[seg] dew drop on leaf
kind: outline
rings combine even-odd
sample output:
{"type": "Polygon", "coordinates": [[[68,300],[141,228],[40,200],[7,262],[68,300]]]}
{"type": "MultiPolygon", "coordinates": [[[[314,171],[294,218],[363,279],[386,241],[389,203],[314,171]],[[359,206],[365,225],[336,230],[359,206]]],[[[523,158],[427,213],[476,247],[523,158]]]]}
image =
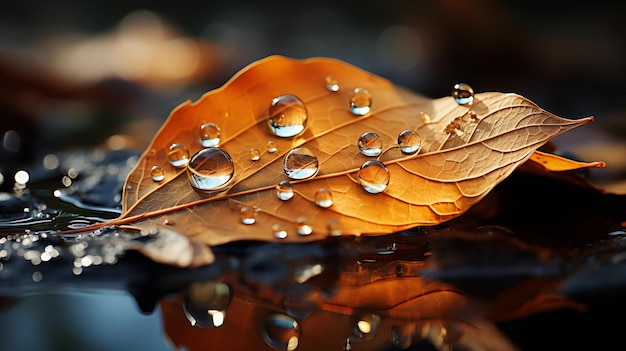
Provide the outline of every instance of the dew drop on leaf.
{"type": "Polygon", "coordinates": [[[340,87],[338,81],[334,79],[334,78],[330,76],[326,76],[325,79],[326,84],[326,88],[328,91],[335,92],[339,91],[340,87]]]}
{"type": "Polygon", "coordinates": [[[431,116],[426,113],[422,111],[418,114],[418,115],[421,120],[426,124],[432,123],[431,122],[431,116]]]}
{"type": "Polygon", "coordinates": [[[413,130],[408,129],[401,132],[398,137],[397,140],[398,145],[402,153],[411,155],[416,153],[420,151],[421,145],[421,139],[418,133],[413,130]]]}
{"type": "Polygon", "coordinates": [[[294,190],[293,186],[290,182],[286,181],[284,181],[279,183],[276,187],[276,192],[277,196],[280,200],[285,201],[290,200],[294,195],[294,190]]]}
{"type": "Polygon", "coordinates": [[[212,147],[203,149],[199,151],[191,157],[188,165],[187,172],[189,180],[192,186],[200,190],[213,190],[218,189],[226,184],[233,178],[234,172],[234,164],[229,154],[220,148],[212,147]]]}
{"type": "Polygon", "coordinates": [[[247,206],[242,206],[240,210],[240,217],[241,223],[248,225],[254,224],[256,221],[256,211],[253,207],[247,206]]]}
{"type": "Polygon", "coordinates": [[[352,113],[359,116],[365,115],[370,112],[372,102],[370,93],[366,90],[362,88],[356,88],[350,102],[350,108],[352,113]]]}
{"type": "Polygon", "coordinates": [[[363,155],[368,156],[377,156],[381,154],[382,150],[382,139],[377,133],[373,132],[365,132],[358,138],[358,146],[359,150],[363,155]]]}
{"type": "Polygon", "coordinates": [[[359,182],[365,191],[375,194],[382,192],[387,188],[390,180],[390,172],[384,164],[376,160],[369,160],[362,165],[358,173],[359,182]]]}
{"type": "Polygon", "coordinates": [[[326,189],[320,189],[316,192],[315,197],[315,204],[320,207],[327,208],[331,206],[332,206],[333,202],[332,193],[330,190],[326,189]]]}
{"type": "Polygon", "coordinates": [[[474,97],[474,92],[471,86],[465,83],[458,83],[453,86],[452,95],[456,102],[460,105],[472,105],[474,97]]]}
{"type": "Polygon", "coordinates": [[[210,123],[205,123],[200,126],[200,143],[205,147],[214,147],[219,145],[221,136],[221,130],[217,124],[209,122],[210,123]]]}
{"type": "Polygon", "coordinates": [[[285,174],[292,179],[306,179],[315,176],[319,169],[319,163],[317,158],[307,147],[298,147],[289,151],[285,156],[283,162],[283,169],[285,174]]]}
{"type": "Polygon", "coordinates": [[[272,226],[272,228],[273,234],[275,238],[280,239],[285,239],[287,236],[287,232],[284,226],[278,223],[277,223],[272,226]]]}
{"type": "Polygon", "coordinates": [[[277,146],[275,142],[270,140],[270,141],[267,142],[267,151],[270,153],[275,153],[277,150],[277,146]]]}
{"type": "Polygon", "coordinates": [[[297,219],[297,228],[296,230],[297,234],[304,236],[310,235],[313,231],[313,229],[309,219],[306,217],[301,217],[297,219]]]}
{"type": "Polygon", "coordinates": [[[170,146],[167,156],[169,161],[174,167],[181,168],[186,166],[189,162],[189,152],[187,148],[184,144],[176,143],[170,146]]]}
{"type": "Polygon", "coordinates": [[[292,351],[297,349],[301,332],[300,326],[296,320],[289,316],[281,314],[275,314],[268,317],[264,326],[262,333],[263,338],[267,345],[277,350],[281,350],[292,351]]]}
{"type": "Polygon", "coordinates": [[[254,161],[258,161],[260,158],[260,152],[259,150],[255,148],[251,148],[250,151],[250,160],[254,161]]]}
{"type": "Polygon", "coordinates": [[[286,94],[277,97],[272,100],[269,110],[269,114],[268,125],[273,135],[286,138],[295,136],[302,133],[306,126],[308,117],[306,108],[303,102],[296,96],[290,94],[286,94]]]}
{"type": "Polygon", "coordinates": [[[338,221],[334,220],[329,220],[327,223],[327,230],[329,235],[332,236],[340,236],[342,235],[342,231],[338,221]]]}
{"type": "Polygon", "coordinates": [[[163,168],[159,166],[153,166],[151,169],[151,176],[152,180],[156,182],[160,182],[164,180],[165,178],[165,172],[163,168]]]}
{"type": "Polygon", "coordinates": [[[370,334],[374,333],[378,327],[380,323],[380,316],[373,314],[368,314],[361,317],[357,322],[355,326],[355,331],[354,329],[356,335],[361,337],[370,334]]]}

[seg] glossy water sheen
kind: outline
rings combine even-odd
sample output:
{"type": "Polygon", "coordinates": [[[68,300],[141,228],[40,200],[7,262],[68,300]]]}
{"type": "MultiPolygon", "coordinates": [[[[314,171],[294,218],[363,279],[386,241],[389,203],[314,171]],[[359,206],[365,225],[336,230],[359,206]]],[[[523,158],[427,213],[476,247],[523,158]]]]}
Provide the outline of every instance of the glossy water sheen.
{"type": "Polygon", "coordinates": [[[189,152],[187,148],[184,144],[176,143],[171,145],[169,149],[167,154],[168,160],[174,167],[181,168],[186,166],[189,162],[189,152]]]}
{"type": "Polygon", "coordinates": [[[221,188],[233,178],[234,172],[234,164],[229,154],[225,151],[219,148],[212,147],[200,150],[190,159],[187,170],[189,180],[192,186],[200,190],[213,190],[221,188]]]}
{"type": "Polygon", "coordinates": [[[370,93],[366,90],[362,88],[356,88],[352,97],[350,101],[350,109],[353,114],[361,116],[361,115],[365,115],[370,112],[371,108],[372,101],[370,93]]]}
{"type": "Polygon", "coordinates": [[[164,180],[165,178],[165,172],[163,168],[159,166],[153,166],[151,169],[151,176],[152,180],[156,182],[160,182],[164,180]]]}
{"type": "Polygon", "coordinates": [[[397,140],[398,145],[402,153],[407,154],[414,154],[420,151],[421,145],[421,139],[417,132],[413,130],[408,130],[408,129],[401,132],[398,137],[397,140]]]}
{"type": "Polygon", "coordinates": [[[313,155],[309,149],[305,147],[298,147],[289,151],[285,156],[283,160],[283,169],[285,174],[292,179],[306,179],[315,176],[319,169],[319,163],[317,157],[313,155]]]}
{"type": "Polygon", "coordinates": [[[273,134],[280,137],[292,137],[302,133],[306,126],[308,117],[306,108],[303,102],[297,97],[293,95],[287,94],[276,97],[272,101],[269,110],[268,126],[273,134]]]}
{"type": "Polygon", "coordinates": [[[363,155],[368,156],[377,156],[381,154],[382,150],[382,139],[377,133],[373,132],[365,132],[359,137],[358,142],[358,146],[359,150],[363,155]]]}
{"type": "Polygon", "coordinates": [[[298,346],[301,330],[297,321],[291,317],[281,314],[275,314],[268,317],[263,329],[262,334],[264,341],[271,347],[277,350],[286,350],[291,351],[295,350],[298,346]]]}
{"type": "Polygon", "coordinates": [[[240,219],[242,224],[251,225],[249,224],[254,224],[256,221],[256,211],[253,207],[247,206],[242,206],[240,210],[240,219]]]}
{"type": "Polygon", "coordinates": [[[325,79],[326,84],[326,88],[328,91],[335,92],[339,91],[340,87],[338,81],[334,79],[334,78],[330,76],[326,76],[325,79]]]}
{"type": "Polygon", "coordinates": [[[390,172],[384,164],[375,160],[371,160],[364,163],[361,167],[358,173],[359,182],[365,191],[375,194],[383,192],[388,186],[390,179],[390,172]]]}
{"type": "Polygon", "coordinates": [[[453,86],[452,95],[456,102],[460,105],[472,105],[474,97],[474,92],[471,86],[465,83],[458,83],[453,86]]]}
{"type": "Polygon", "coordinates": [[[259,150],[255,148],[251,148],[250,151],[250,160],[254,161],[258,161],[260,158],[260,152],[259,150]]]}
{"type": "Polygon", "coordinates": [[[276,187],[276,192],[277,196],[280,200],[285,201],[290,200],[294,195],[294,190],[293,186],[290,182],[286,181],[284,181],[279,183],[276,187]]]}
{"type": "Polygon", "coordinates": [[[205,147],[214,147],[219,145],[221,137],[221,130],[217,124],[208,122],[210,123],[205,123],[201,125],[200,130],[200,143],[205,147]]]}
{"type": "Polygon", "coordinates": [[[333,204],[333,199],[331,191],[327,189],[320,189],[316,192],[315,197],[315,202],[317,206],[325,208],[331,207],[333,204]]]}

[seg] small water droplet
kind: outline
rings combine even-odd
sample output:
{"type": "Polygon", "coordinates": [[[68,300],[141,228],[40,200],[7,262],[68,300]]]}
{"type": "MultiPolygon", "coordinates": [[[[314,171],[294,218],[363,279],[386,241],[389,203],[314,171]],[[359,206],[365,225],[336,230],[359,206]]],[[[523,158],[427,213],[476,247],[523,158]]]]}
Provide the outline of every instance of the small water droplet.
{"type": "Polygon", "coordinates": [[[328,91],[335,92],[339,91],[340,87],[338,81],[334,79],[334,78],[330,76],[326,76],[325,79],[326,84],[326,88],[328,91]]]}
{"type": "Polygon", "coordinates": [[[193,282],[188,288],[183,298],[183,311],[192,326],[205,328],[222,326],[224,322],[227,310],[232,299],[232,295],[230,287],[224,283],[216,281],[193,282]]]}
{"type": "Polygon", "coordinates": [[[270,153],[275,153],[277,150],[277,146],[275,142],[270,140],[270,141],[267,142],[267,151],[270,153]]]}
{"type": "Polygon", "coordinates": [[[359,137],[358,142],[358,146],[359,150],[363,155],[368,156],[377,156],[381,154],[382,150],[382,139],[377,133],[373,132],[365,132],[359,137]]]}
{"type": "Polygon", "coordinates": [[[250,159],[253,161],[257,161],[259,160],[261,155],[259,150],[255,148],[251,148],[250,151],[250,159]]]}
{"type": "Polygon", "coordinates": [[[350,102],[350,108],[352,113],[360,116],[365,115],[370,112],[372,102],[370,93],[366,90],[362,88],[356,88],[350,102]]]}
{"type": "Polygon", "coordinates": [[[474,92],[471,86],[465,83],[458,83],[453,86],[452,95],[456,102],[460,105],[472,105],[474,97],[474,92]]]}
{"type": "Polygon", "coordinates": [[[189,162],[189,152],[187,148],[184,144],[176,143],[170,146],[167,156],[169,161],[174,167],[181,168],[186,166],[189,162]]]}
{"type": "Polygon", "coordinates": [[[328,234],[332,236],[340,236],[342,235],[342,231],[339,222],[335,220],[330,220],[327,222],[327,226],[328,234]]]}
{"type": "Polygon", "coordinates": [[[210,123],[205,123],[200,126],[200,143],[205,147],[214,147],[219,145],[221,136],[221,130],[217,124],[209,122],[210,123]]]}
{"type": "Polygon", "coordinates": [[[267,345],[277,350],[284,350],[291,351],[295,350],[298,346],[301,330],[297,321],[291,317],[281,314],[275,314],[268,317],[265,324],[262,334],[263,338],[267,345]]]}
{"type": "Polygon", "coordinates": [[[421,145],[421,139],[418,133],[413,130],[408,129],[401,132],[398,137],[397,140],[398,145],[402,153],[411,155],[416,153],[420,151],[421,145]]]}
{"type": "Polygon", "coordinates": [[[163,168],[159,166],[153,166],[151,169],[151,176],[152,180],[156,182],[160,182],[164,180],[165,178],[165,172],[163,168]]]}
{"type": "Polygon", "coordinates": [[[294,195],[294,190],[293,186],[290,182],[286,181],[282,181],[276,186],[276,190],[277,196],[280,200],[285,201],[290,200],[294,195]]]}
{"type": "Polygon", "coordinates": [[[333,205],[333,200],[331,191],[327,189],[320,189],[316,192],[315,197],[315,204],[320,207],[327,208],[333,205]]]}
{"type": "Polygon", "coordinates": [[[302,133],[306,126],[308,117],[306,108],[303,102],[297,97],[291,94],[287,94],[276,97],[272,101],[269,110],[268,126],[273,134],[280,137],[292,137],[302,133]]]}
{"type": "Polygon", "coordinates": [[[18,170],[14,175],[14,179],[17,184],[21,184],[23,185],[27,184],[30,178],[29,174],[27,171],[23,170],[18,170]]]}
{"type": "Polygon", "coordinates": [[[313,155],[309,149],[305,147],[298,147],[289,151],[285,156],[283,162],[283,168],[284,172],[289,178],[296,179],[306,179],[315,176],[319,169],[319,165],[317,157],[313,155]]]}
{"type": "Polygon", "coordinates": [[[254,224],[256,221],[256,211],[253,207],[247,206],[242,206],[240,210],[240,217],[241,223],[248,225],[254,224]]]}
{"type": "Polygon", "coordinates": [[[312,234],[313,230],[312,226],[310,223],[309,219],[305,217],[301,217],[297,219],[297,227],[296,231],[298,235],[306,236],[312,234]]]}
{"type": "Polygon", "coordinates": [[[387,188],[390,180],[390,172],[384,164],[376,160],[369,160],[362,165],[358,173],[359,182],[365,191],[375,194],[382,192],[387,188]]]}
{"type": "Polygon", "coordinates": [[[229,154],[225,151],[219,148],[212,147],[203,149],[199,151],[191,157],[187,170],[189,180],[192,186],[200,190],[213,190],[221,188],[233,178],[234,172],[234,164],[229,154]]]}
{"type": "Polygon", "coordinates": [[[275,238],[280,239],[285,239],[287,236],[288,235],[286,230],[284,226],[278,223],[277,223],[272,226],[272,230],[275,238]]]}
{"type": "Polygon", "coordinates": [[[432,123],[431,122],[431,117],[426,113],[422,111],[420,111],[420,113],[418,115],[421,120],[426,124],[432,123]]]}
{"type": "Polygon", "coordinates": [[[362,337],[374,333],[377,329],[380,323],[380,316],[373,314],[368,314],[362,316],[356,323],[354,331],[357,336],[362,337]]]}

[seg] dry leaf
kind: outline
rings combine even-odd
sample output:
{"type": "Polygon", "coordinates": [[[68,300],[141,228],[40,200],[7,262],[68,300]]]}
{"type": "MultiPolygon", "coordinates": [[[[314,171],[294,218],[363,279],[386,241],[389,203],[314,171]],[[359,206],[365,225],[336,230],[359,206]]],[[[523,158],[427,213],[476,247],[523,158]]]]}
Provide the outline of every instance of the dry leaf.
{"type": "Polygon", "coordinates": [[[582,162],[576,161],[552,154],[547,153],[539,151],[535,151],[531,156],[529,160],[544,167],[546,170],[554,172],[568,171],[581,169],[595,167],[600,168],[605,167],[605,162],[582,162]]]}
{"type": "MultiPolygon", "coordinates": [[[[591,117],[578,120],[568,120],[552,115],[525,98],[515,94],[493,93],[475,94],[472,105],[458,105],[452,97],[428,99],[398,87],[384,79],[337,60],[319,58],[300,61],[279,57],[269,57],[247,67],[221,88],[205,94],[197,103],[186,102],[174,110],[128,177],[123,196],[123,215],[109,224],[128,224],[145,230],[165,226],[190,236],[191,240],[213,245],[239,240],[263,240],[308,241],[339,234],[357,235],[384,234],[420,225],[434,225],[451,219],[465,212],[551,138],[590,121],[591,117]],[[177,168],[168,163],[168,151],[173,144],[185,144],[190,156],[204,148],[199,141],[201,124],[214,123],[220,130],[219,149],[209,149],[228,169],[228,154],[233,161],[234,177],[221,189],[201,192],[191,187],[186,168],[177,168]],[[305,130],[297,136],[285,138],[274,135],[268,125],[268,110],[273,99],[284,94],[294,94],[305,104],[308,117],[305,130]],[[292,181],[296,196],[286,202],[276,197],[276,184],[290,179],[283,170],[283,161],[287,153],[295,147],[306,147],[317,159],[320,169],[314,177],[292,181]],[[388,186],[382,193],[370,194],[359,183],[359,168],[367,161],[378,159],[385,163],[390,175],[388,186]],[[375,132],[381,137],[383,153],[379,158],[360,154],[357,142],[363,132],[375,132]],[[406,129],[416,131],[421,139],[421,148],[417,154],[403,154],[398,147],[398,135],[406,129]],[[371,111],[363,115],[351,113],[350,103],[367,103],[367,94],[354,97],[356,88],[366,89],[371,97],[371,111]],[[332,195],[332,206],[327,208],[316,205],[315,196],[319,189],[328,189],[332,195]],[[153,181],[151,171],[154,167],[165,172],[163,181],[153,181]],[[275,143],[277,152],[268,151],[267,141],[275,143]],[[327,88],[327,83],[337,83],[338,91],[327,88]],[[242,210],[245,219],[255,224],[242,224],[242,210]],[[252,159],[255,150],[259,151],[257,160],[252,159]]],[[[292,167],[308,167],[312,165],[312,156],[301,156],[305,161],[292,167]]],[[[386,176],[379,170],[369,176],[386,176]]]]}

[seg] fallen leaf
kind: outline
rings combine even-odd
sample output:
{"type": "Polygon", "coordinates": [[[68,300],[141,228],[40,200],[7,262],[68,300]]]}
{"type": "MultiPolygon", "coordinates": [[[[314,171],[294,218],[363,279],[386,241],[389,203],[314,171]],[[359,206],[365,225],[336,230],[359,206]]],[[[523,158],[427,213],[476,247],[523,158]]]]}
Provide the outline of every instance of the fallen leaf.
{"type": "Polygon", "coordinates": [[[556,155],[539,151],[535,151],[531,156],[529,160],[540,165],[546,169],[546,170],[555,172],[568,171],[594,167],[600,168],[605,167],[605,163],[596,161],[597,162],[582,162],[569,159],[556,155]]]}
{"type": "MultiPolygon", "coordinates": [[[[107,224],[128,225],[147,230],[164,226],[189,236],[190,240],[215,245],[238,240],[264,240],[305,241],[317,240],[333,235],[381,235],[421,225],[434,225],[459,216],[479,201],[497,184],[533,155],[534,151],[553,137],[592,120],[592,117],[576,120],[564,119],[548,113],[524,97],[515,94],[493,93],[475,94],[472,105],[458,105],[452,97],[429,99],[395,86],[387,80],[337,60],[318,58],[300,61],[275,56],[251,64],[222,87],[206,94],[198,101],[183,103],[173,111],[127,178],[123,196],[123,212],[120,218],[107,224]],[[235,175],[224,187],[209,191],[196,190],[190,183],[187,168],[176,168],[167,161],[171,145],[184,144],[190,156],[205,148],[200,142],[200,127],[212,122],[213,134],[219,126],[219,149],[211,149],[213,154],[222,157],[222,166],[229,167],[229,155],[235,175]],[[285,94],[297,96],[305,104],[308,117],[304,131],[295,137],[284,138],[274,135],[268,126],[268,110],[273,99],[285,94]],[[299,180],[290,179],[282,169],[286,153],[297,147],[306,147],[317,159],[319,170],[315,176],[299,180]],[[365,191],[358,180],[360,167],[371,159],[384,162],[389,172],[389,184],[383,192],[374,194],[365,191]],[[363,132],[376,132],[382,141],[382,154],[377,157],[361,155],[357,143],[363,132]],[[422,140],[417,154],[405,154],[398,149],[398,135],[405,129],[416,131],[422,140]],[[360,93],[358,104],[371,98],[371,111],[363,114],[352,114],[350,105],[357,88],[368,90],[360,93]],[[282,202],[276,195],[276,185],[289,179],[294,188],[294,197],[282,202]],[[315,196],[319,189],[330,190],[333,205],[327,208],[316,205],[315,196]],[[154,181],[150,176],[154,166],[163,172],[164,180],[154,181]],[[278,151],[268,151],[267,142],[273,142],[278,151]],[[337,83],[338,91],[327,88],[327,83],[337,83]],[[242,210],[250,224],[241,223],[242,210]],[[258,160],[252,159],[251,151],[258,152],[258,160]]],[[[307,167],[313,165],[311,156],[301,156],[305,161],[292,167],[307,167]]],[[[387,176],[379,168],[369,176],[387,176]]]]}

